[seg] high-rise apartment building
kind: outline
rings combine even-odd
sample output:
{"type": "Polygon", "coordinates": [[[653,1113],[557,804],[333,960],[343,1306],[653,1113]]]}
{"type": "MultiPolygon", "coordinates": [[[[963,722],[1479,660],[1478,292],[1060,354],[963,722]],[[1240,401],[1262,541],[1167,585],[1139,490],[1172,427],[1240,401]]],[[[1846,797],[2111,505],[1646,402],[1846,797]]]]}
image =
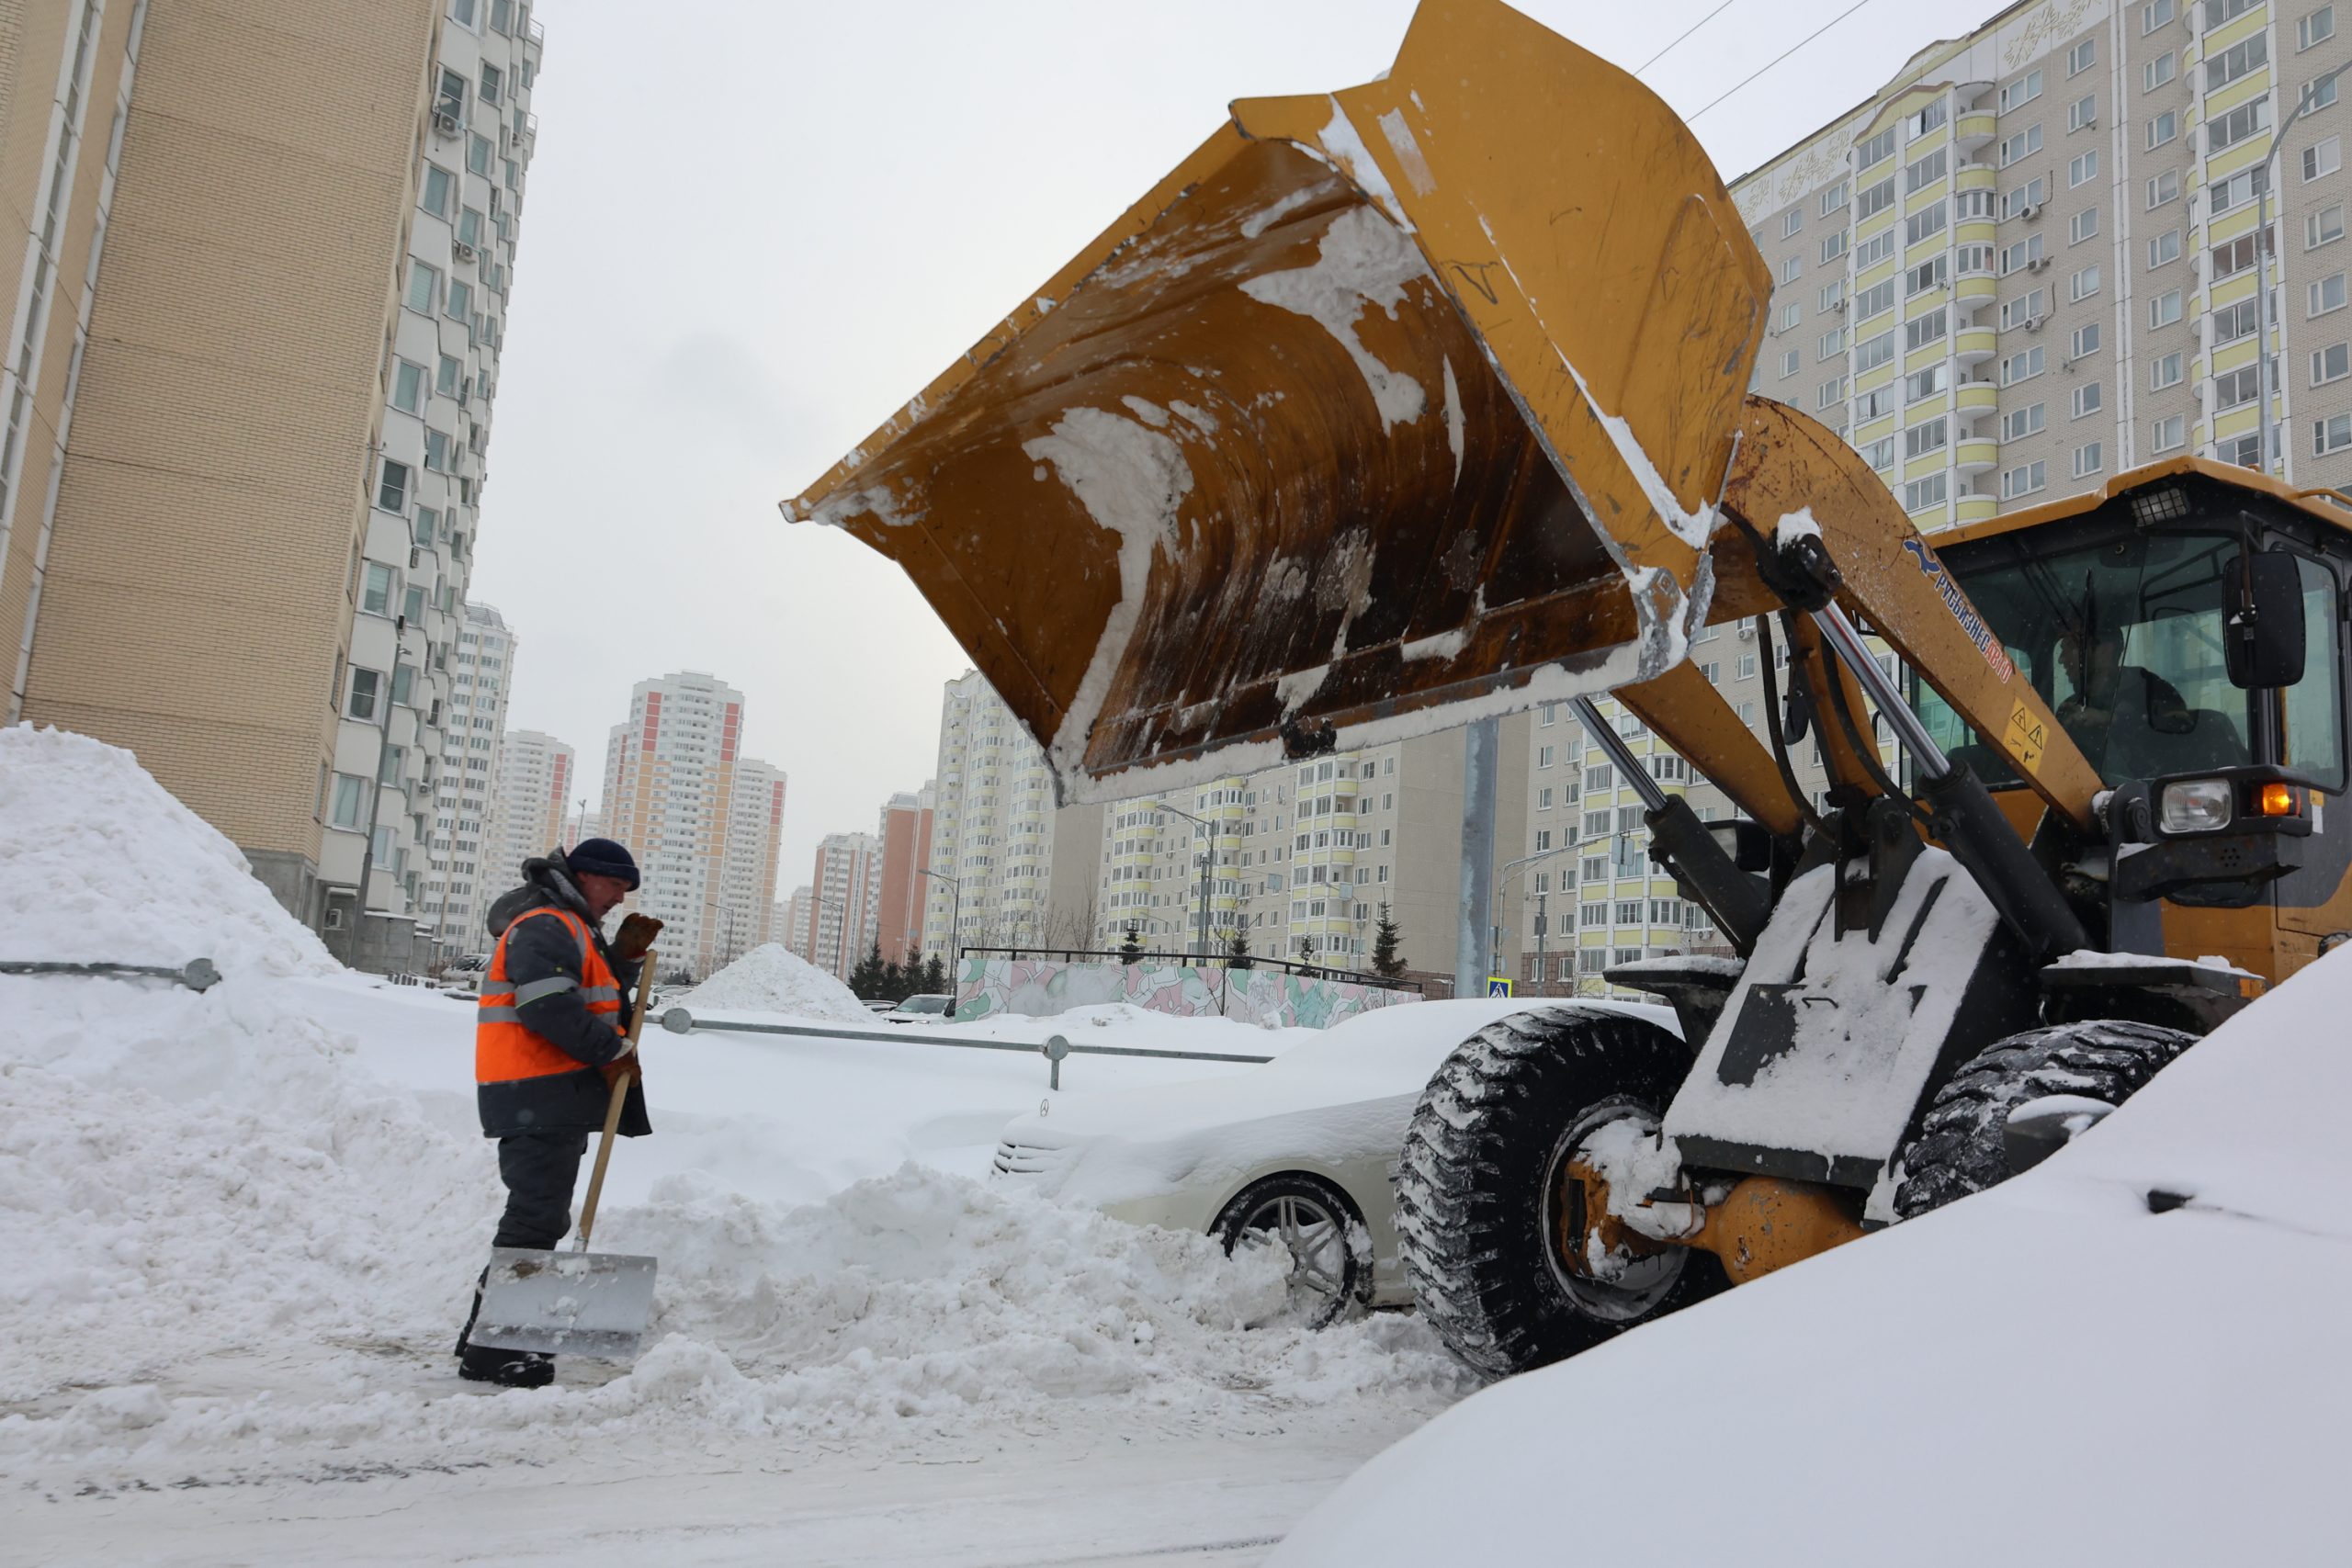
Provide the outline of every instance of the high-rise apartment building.
{"type": "Polygon", "coordinates": [[[720,879],[720,897],[715,937],[714,965],[723,964],[772,939],[778,858],[787,782],[784,771],[748,758],[737,768],[731,793],[720,879]]]}
{"type": "MultiPolygon", "coordinates": [[[[1095,943],[1114,947],[1132,928],[1148,950],[1191,952],[1199,949],[1205,857],[1209,950],[1220,953],[1239,931],[1254,955],[1367,969],[1384,905],[1398,925],[1407,969],[1430,977],[1453,975],[1459,935],[1464,733],[1456,728],[1394,744],[1336,754],[1105,807],[1095,943]]],[[[1497,808],[1496,866],[1516,854],[1512,828],[1526,816],[1524,752],[1532,720],[1521,714],[1502,721],[1497,808]]],[[[1509,959],[1517,936],[1507,929],[1501,953],[1509,959]]]]}
{"type": "MultiPolygon", "coordinates": [[[[570,843],[577,789],[576,754],[572,747],[541,731],[525,730],[505,732],[497,749],[492,807],[479,863],[477,909],[486,914],[488,903],[519,879],[522,861],[570,843]]],[[[463,943],[480,943],[473,933],[481,925],[479,913],[463,931],[463,943]]]]}
{"type": "Polygon", "coordinates": [[[2352,322],[2342,84],[2312,85],[2352,58],[2352,16],[2342,6],[2295,0],[2042,0],[2008,8],[1966,36],[1929,46],[1871,99],[1732,186],[1778,283],[1756,389],[1811,412],[1849,435],[1926,530],[2098,487],[2123,469],[2183,453],[2257,468],[2265,382],[2273,418],[2271,470],[2301,487],[2352,485],[2352,322]]]}
{"type": "Polygon", "coordinates": [[[442,953],[452,954],[479,949],[477,931],[489,902],[514,884],[514,865],[488,858],[501,747],[512,682],[515,639],[493,607],[471,603],[462,606],[461,626],[448,660],[450,690],[439,729],[443,745],[420,908],[442,953]]]}
{"type": "Polygon", "coordinates": [[[813,914],[815,904],[812,886],[805,885],[796,888],[780,908],[782,923],[775,937],[795,953],[813,963],[813,914]]]}
{"type": "Polygon", "coordinates": [[[1103,807],[1056,807],[1050,772],[1039,749],[980,674],[969,671],[946,684],[943,698],[930,859],[922,908],[922,951],[953,962],[959,946],[1085,946],[1097,924],[1093,909],[1103,807]],[[1056,905],[1052,891],[1060,885],[1075,891],[1074,902],[1056,905]]]}
{"type": "Polygon", "coordinates": [[[875,835],[857,832],[827,834],[817,851],[809,894],[810,962],[845,979],[876,941],[882,883],[881,846],[875,835]]]}
{"type": "Polygon", "coordinates": [[[12,72],[0,118],[0,171],[26,243],[6,249],[17,271],[0,396],[0,615],[16,649],[6,716],[69,728],[130,747],[167,787],[240,845],[264,882],[352,959],[376,968],[420,963],[427,873],[457,637],[472,554],[520,205],[536,130],[528,105],[542,43],[526,7],[501,0],[325,0],[292,6],[245,0],[30,0],[0,11],[0,53],[12,72]]]}
{"type": "Polygon", "coordinates": [[[935,784],[926,783],[922,792],[895,794],[880,811],[876,835],[881,847],[880,888],[876,919],[877,940],[886,957],[896,962],[922,950],[925,882],[922,873],[929,870],[936,794],[935,784]]]}
{"type": "MultiPolygon", "coordinates": [[[[737,822],[739,771],[782,784],[781,772],[740,756],[743,694],[707,673],[679,672],[633,687],[629,720],[610,731],[600,818],[604,832],[631,849],[644,878],[630,905],[665,921],[662,953],[701,977],[718,966],[721,948],[748,935],[744,903],[729,901],[729,839],[737,822]]],[[[745,829],[767,832],[768,842],[755,850],[738,837],[737,866],[774,860],[774,839],[764,798],[756,789],[743,796],[745,829]]]]}

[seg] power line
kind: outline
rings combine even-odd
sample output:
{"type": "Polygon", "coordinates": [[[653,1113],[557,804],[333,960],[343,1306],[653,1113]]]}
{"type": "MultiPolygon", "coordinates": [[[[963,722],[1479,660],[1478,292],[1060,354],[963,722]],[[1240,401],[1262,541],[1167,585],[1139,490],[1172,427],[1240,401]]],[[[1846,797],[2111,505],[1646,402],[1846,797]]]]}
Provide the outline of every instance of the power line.
{"type": "Polygon", "coordinates": [[[1634,74],[1639,77],[1659,60],[1694,34],[1732,5],[1736,0],[1724,1],[1682,34],[1676,38],[1636,69],[1634,74]]]}
{"type": "Polygon", "coordinates": [[[1854,4],[1758,70],[1699,109],[1683,117],[1686,125],[1693,122],[1838,24],[1869,5],[1873,0],[1857,0],[1854,4]]]}

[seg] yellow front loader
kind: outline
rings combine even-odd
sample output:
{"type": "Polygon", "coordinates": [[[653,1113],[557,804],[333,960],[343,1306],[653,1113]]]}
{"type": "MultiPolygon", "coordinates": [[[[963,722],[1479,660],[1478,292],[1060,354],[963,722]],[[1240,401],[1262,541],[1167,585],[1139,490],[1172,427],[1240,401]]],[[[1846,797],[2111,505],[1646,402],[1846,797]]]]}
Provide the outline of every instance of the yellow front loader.
{"type": "Polygon", "coordinates": [[[1556,1359],[1690,1300],[1994,1182],[2095,1120],[2204,1032],[2352,929],[2346,840],[2324,823],[2344,784],[2343,605],[2352,543],[2341,501],[2187,458],[2123,476],[2101,492],[1924,540],[1861,457],[1826,426],[1748,391],[1772,281],[1722,181],[1683,124],[1638,82],[1493,0],[1424,0],[1386,76],[1326,96],[1241,100],[1216,135],[785,512],[843,528],[899,563],[1045,750],[1068,799],[1121,799],[1555,700],[1577,704],[1591,744],[1623,750],[1589,700],[1611,694],[1739,805],[1743,821],[1702,825],[1679,797],[1645,788],[1651,852],[1712,914],[1740,958],[1664,958],[1611,972],[1677,1006],[1682,1036],[1577,1003],[1543,1004],[1464,1043],[1428,1088],[1403,1154],[1399,1228],[1422,1310],[1459,1355],[1495,1374],[1556,1359]],[[1768,739],[1755,739],[1687,657],[1703,626],[1751,621],[1775,679],[1768,739]],[[1808,799],[1788,758],[1816,740],[1831,786],[1808,799]],[[1908,701],[1864,637],[1894,650],[1917,682],[1908,701]]]}

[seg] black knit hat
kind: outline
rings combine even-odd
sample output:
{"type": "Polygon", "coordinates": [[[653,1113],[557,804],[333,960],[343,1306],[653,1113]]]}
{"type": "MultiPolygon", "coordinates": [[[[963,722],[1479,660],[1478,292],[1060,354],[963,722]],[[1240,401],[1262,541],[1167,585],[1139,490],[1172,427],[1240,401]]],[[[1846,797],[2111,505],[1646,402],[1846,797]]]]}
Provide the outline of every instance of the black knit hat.
{"type": "Polygon", "coordinates": [[[563,858],[573,874],[596,874],[622,880],[632,892],[639,887],[640,881],[639,870],[628,850],[616,841],[603,838],[582,840],[571,848],[563,858]]]}

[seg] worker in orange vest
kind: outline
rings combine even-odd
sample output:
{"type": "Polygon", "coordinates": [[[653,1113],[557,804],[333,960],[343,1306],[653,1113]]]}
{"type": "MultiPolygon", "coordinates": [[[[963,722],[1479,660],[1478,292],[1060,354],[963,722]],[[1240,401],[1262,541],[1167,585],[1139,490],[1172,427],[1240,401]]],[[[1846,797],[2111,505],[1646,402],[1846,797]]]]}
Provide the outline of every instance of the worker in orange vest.
{"type": "MultiPolygon", "coordinates": [[[[509,1196],[492,1246],[551,1250],[571,1226],[571,1195],[589,1135],[603,1129],[612,1084],[624,1070],[639,1075],[625,1010],[662,922],[639,912],[628,915],[608,946],[600,923],[640,882],[632,855],[619,843],[600,837],[524,862],[525,883],[492,904],[487,921],[496,947],[481,987],[476,1037],[478,1108],[484,1134],[499,1140],[499,1166],[509,1196]]],[[[543,1387],[554,1378],[551,1357],[470,1345],[471,1314],[456,1348],[462,1378],[512,1387],[543,1387]]],[[[639,1075],[628,1089],[618,1133],[632,1137],[650,1132],[639,1075]]]]}

